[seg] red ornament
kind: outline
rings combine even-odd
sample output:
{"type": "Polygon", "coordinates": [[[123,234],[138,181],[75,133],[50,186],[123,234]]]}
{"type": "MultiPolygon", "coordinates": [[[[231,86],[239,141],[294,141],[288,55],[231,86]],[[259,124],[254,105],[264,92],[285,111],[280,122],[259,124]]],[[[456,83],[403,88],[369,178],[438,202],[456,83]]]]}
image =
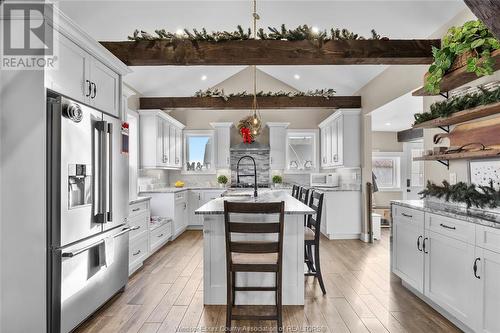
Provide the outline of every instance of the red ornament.
{"type": "Polygon", "coordinates": [[[241,134],[243,138],[243,143],[247,143],[251,144],[252,143],[252,139],[251,132],[249,128],[244,127],[242,128],[241,129],[241,134]]]}

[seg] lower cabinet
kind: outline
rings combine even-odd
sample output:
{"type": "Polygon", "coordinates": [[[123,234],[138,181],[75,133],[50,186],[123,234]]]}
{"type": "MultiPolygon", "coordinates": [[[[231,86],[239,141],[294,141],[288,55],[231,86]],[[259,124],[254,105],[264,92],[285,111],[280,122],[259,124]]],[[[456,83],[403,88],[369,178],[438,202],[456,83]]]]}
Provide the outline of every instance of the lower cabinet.
{"type": "Polygon", "coordinates": [[[202,216],[194,214],[196,210],[211,200],[220,197],[225,190],[223,189],[218,190],[212,189],[201,189],[197,190],[189,190],[188,197],[188,228],[193,229],[203,229],[203,221],[202,216]]]}
{"type": "Polygon", "coordinates": [[[142,201],[140,202],[129,204],[128,224],[132,227],[138,228],[129,233],[129,275],[133,273],[142,266],[143,261],[149,256],[149,232],[150,212],[149,201],[142,201]]]}
{"type": "Polygon", "coordinates": [[[150,234],[150,253],[154,252],[164,245],[164,244],[168,242],[172,235],[172,223],[173,222],[169,221],[164,224],[159,226],[151,231],[150,234]]]}
{"type": "Polygon", "coordinates": [[[174,228],[173,233],[174,238],[181,234],[187,228],[188,224],[188,191],[184,191],[175,194],[174,216],[173,223],[174,228]]]}
{"type": "Polygon", "coordinates": [[[500,245],[500,229],[488,227],[421,211],[393,205],[393,224],[392,271],[405,282],[421,294],[420,296],[432,306],[437,305],[437,311],[445,310],[443,314],[451,320],[457,320],[470,331],[485,333],[500,332],[500,321],[498,317],[500,306],[500,245]]]}
{"type": "Polygon", "coordinates": [[[129,246],[129,275],[133,274],[133,273],[143,265],[143,261],[149,256],[148,239],[148,233],[146,233],[130,241],[129,246]]]}
{"type": "Polygon", "coordinates": [[[361,205],[361,192],[357,191],[325,191],[321,225],[320,230],[328,239],[359,239],[362,231],[362,218],[360,209],[361,205]]]}

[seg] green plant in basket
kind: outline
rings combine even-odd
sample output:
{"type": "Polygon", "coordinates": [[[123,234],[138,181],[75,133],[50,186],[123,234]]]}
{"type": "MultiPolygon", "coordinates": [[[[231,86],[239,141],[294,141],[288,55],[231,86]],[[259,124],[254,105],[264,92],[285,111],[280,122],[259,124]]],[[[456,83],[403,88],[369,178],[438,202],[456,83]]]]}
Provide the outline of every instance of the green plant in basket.
{"type": "Polygon", "coordinates": [[[217,177],[217,181],[219,184],[223,184],[223,185],[227,184],[228,180],[228,177],[224,175],[221,175],[217,177]]]}
{"type": "Polygon", "coordinates": [[[472,53],[467,59],[467,72],[473,72],[478,76],[491,75],[494,71],[493,67],[494,63],[491,57],[491,52],[500,48],[500,43],[480,20],[475,21],[469,21],[458,27],[451,27],[443,38],[441,48],[433,47],[432,51],[434,59],[434,61],[429,68],[428,73],[425,79],[425,90],[432,93],[439,93],[441,80],[452,65],[456,57],[467,52],[472,53]]]}

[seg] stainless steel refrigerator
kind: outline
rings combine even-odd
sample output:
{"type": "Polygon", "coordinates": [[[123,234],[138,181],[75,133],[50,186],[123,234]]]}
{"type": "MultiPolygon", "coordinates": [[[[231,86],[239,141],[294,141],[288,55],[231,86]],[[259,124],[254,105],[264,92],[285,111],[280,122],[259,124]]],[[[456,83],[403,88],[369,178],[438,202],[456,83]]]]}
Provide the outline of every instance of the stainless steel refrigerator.
{"type": "Polygon", "coordinates": [[[130,227],[125,223],[128,212],[128,157],[125,151],[126,139],[122,134],[120,120],[90,107],[55,94],[49,91],[47,102],[47,124],[48,128],[47,157],[47,178],[48,182],[47,205],[48,273],[47,300],[48,333],[70,332],[115,294],[124,288],[128,278],[128,252],[130,227]]]}

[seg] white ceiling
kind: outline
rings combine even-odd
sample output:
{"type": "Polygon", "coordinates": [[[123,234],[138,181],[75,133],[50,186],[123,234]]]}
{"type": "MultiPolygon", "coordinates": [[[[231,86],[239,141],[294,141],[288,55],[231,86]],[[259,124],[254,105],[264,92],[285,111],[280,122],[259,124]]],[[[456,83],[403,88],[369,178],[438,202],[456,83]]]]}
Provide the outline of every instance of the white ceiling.
{"type": "Polygon", "coordinates": [[[411,92],[395,99],[388,103],[371,112],[372,120],[372,131],[399,131],[409,129],[414,121],[414,114],[423,112],[423,98],[412,96],[411,92]]]}
{"type": "MultiPolygon", "coordinates": [[[[303,23],[323,29],[333,27],[345,28],[369,37],[372,27],[381,35],[393,38],[425,38],[435,31],[466,7],[461,0],[433,1],[429,0],[408,1],[283,1],[258,0],[257,10],[261,17],[258,27],[280,26],[283,22],[291,29],[303,23]]],[[[252,4],[250,0],[214,1],[76,1],[66,0],[59,2],[60,8],[86,31],[97,40],[125,40],[136,28],[151,32],[160,27],[172,32],[182,28],[206,28],[210,31],[215,30],[234,30],[239,23],[245,28],[250,27],[252,4]]],[[[125,78],[126,82],[145,95],[190,96],[197,90],[210,87],[241,70],[241,66],[221,66],[165,67],[133,67],[134,72],[125,78]],[[208,76],[205,81],[200,80],[203,75],[208,76]]],[[[386,66],[263,66],[258,68],[269,74],[300,90],[327,88],[335,88],[339,94],[353,94],[382,71],[386,66]],[[300,74],[300,79],[296,80],[293,74],[300,74]]]]}

